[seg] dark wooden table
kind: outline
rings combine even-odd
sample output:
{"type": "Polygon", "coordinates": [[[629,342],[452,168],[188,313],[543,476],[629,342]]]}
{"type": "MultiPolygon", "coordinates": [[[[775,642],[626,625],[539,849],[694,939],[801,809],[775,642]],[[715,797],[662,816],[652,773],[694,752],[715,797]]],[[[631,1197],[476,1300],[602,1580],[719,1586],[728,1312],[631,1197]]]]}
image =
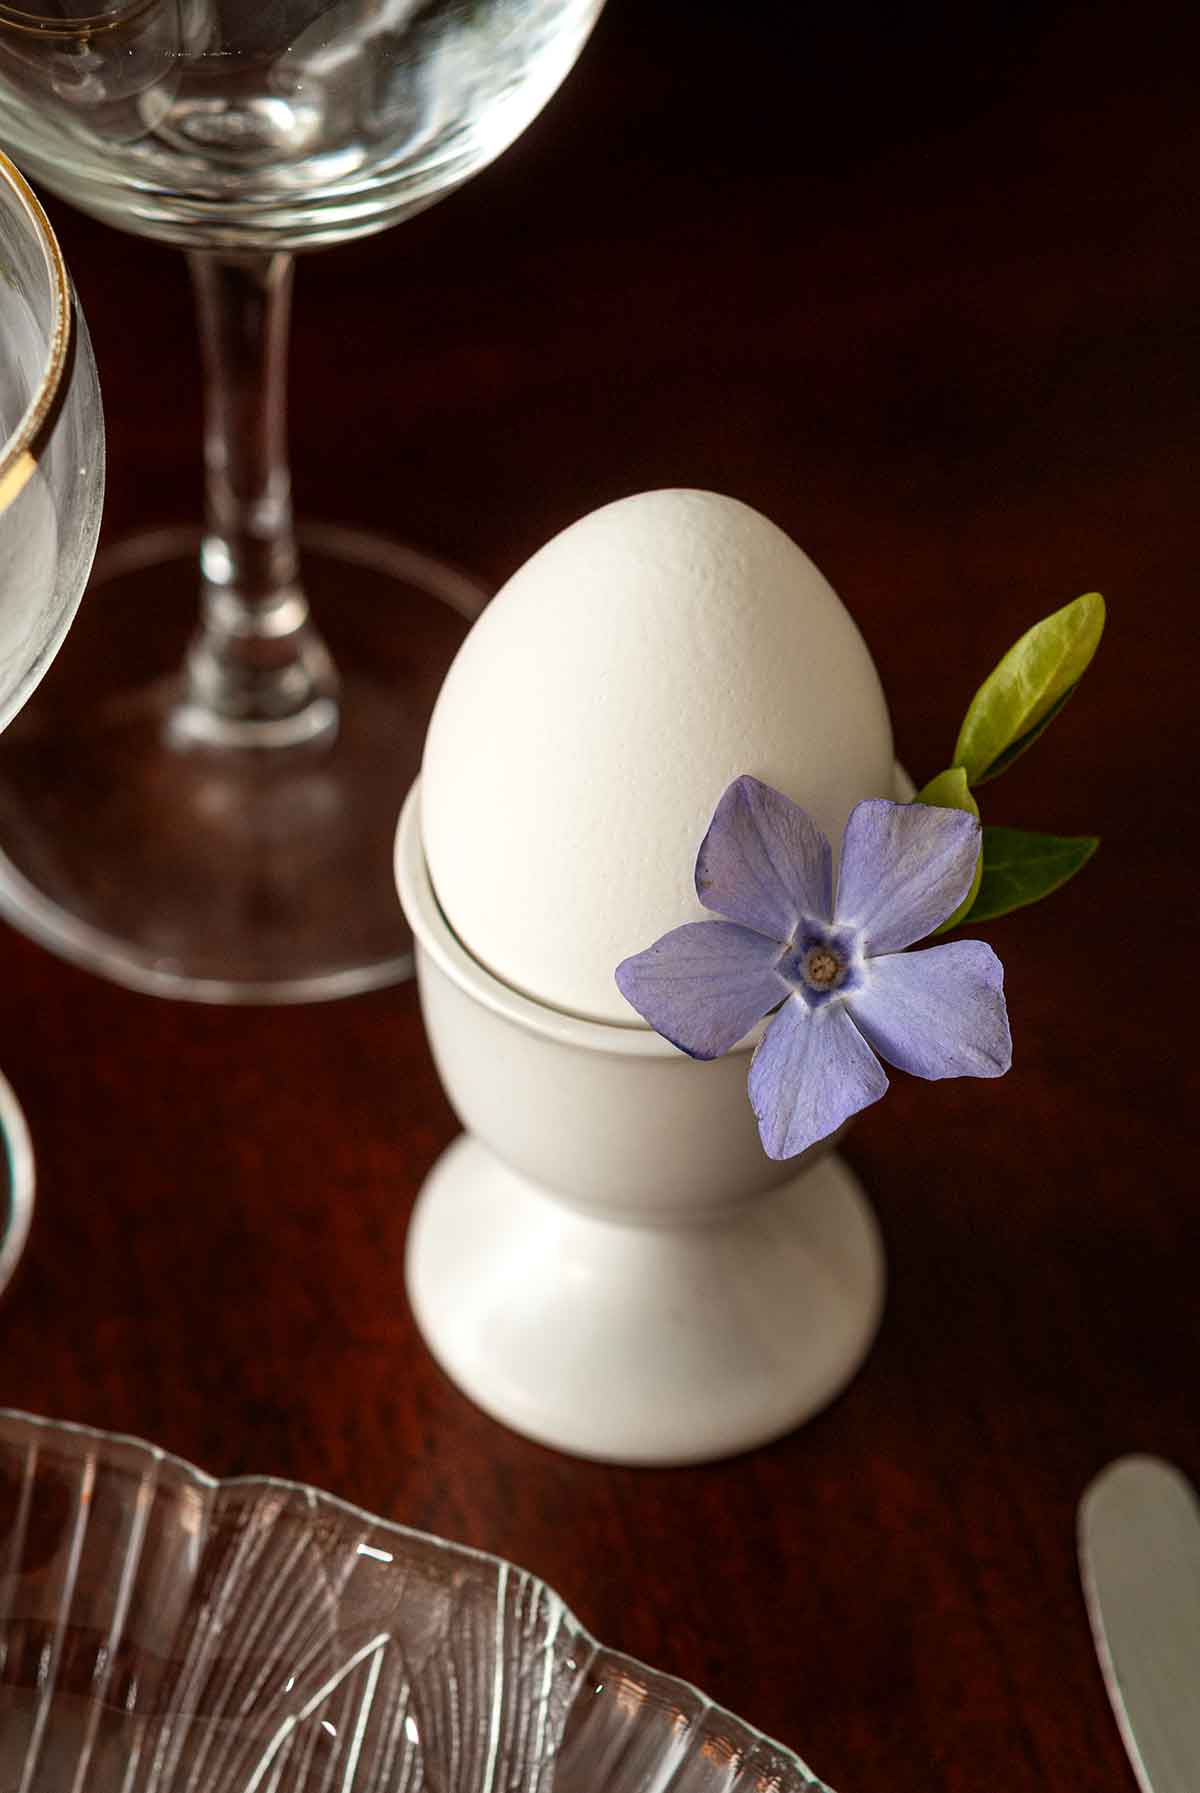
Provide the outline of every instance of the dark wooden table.
{"type": "MultiPolygon", "coordinates": [[[[605,1641],[685,1677],[804,1755],[841,1793],[1132,1789],[1091,1650],[1074,1564],[1074,1508],[1086,1480],[1115,1453],[1158,1450],[1200,1476],[1200,1240],[1195,1169],[1196,664],[1200,130],[1189,7],[1014,6],[702,7],[679,0],[612,0],[580,67],[508,157],[450,200],[389,235],[304,260],[297,289],[292,416],[296,494],[301,509],[409,536],[500,581],[547,535],[605,499],[658,484],[705,485],[752,501],[808,548],[858,617],[885,679],[903,758],[923,776],[943,765],[972,684],[1029,621],[1091,587],[1108,595],[1111,631],[1085,687],[1040,750],[996,787],[991,819],[1105,837],[1085,878],[1038,909],[985,930],[1005,961],[1017,1062],[1000,1084],[897,1082],[846,1146],[886,1231],[891,1294],[879,1343],[845,1397],[794,1436],[740,1460],[690,1471],[641,1472],[571,1461],[513,1436],[476,1412],[430,1363],[413,1328],[400,1279],[405,1227],[419,1183],[457,1126],[432,1072],[413,987],[294,1010],[212,1010],[130,994],[66,966],[6,929],[0,937],[3,1062],[37,1138],[39,1209],[26,1261],[0,1307],[0,1402],[144,1435],[220,1474],[262,1470],[313,1482],[378,1512],[501,1553],[547,1578],[605,1641]]],[[[94,335],[106,395],[111,463],[106,535],[193,516],[199,505],[199,409],[189,292],[179,254],[111,232],[50,202],[94,335]]]]}

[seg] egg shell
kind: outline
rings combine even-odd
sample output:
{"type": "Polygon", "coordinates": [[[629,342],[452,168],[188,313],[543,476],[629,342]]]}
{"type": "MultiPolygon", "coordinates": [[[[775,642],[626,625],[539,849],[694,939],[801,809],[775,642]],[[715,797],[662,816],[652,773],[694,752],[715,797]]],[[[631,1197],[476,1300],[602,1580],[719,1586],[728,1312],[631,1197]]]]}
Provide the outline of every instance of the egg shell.
{"type": "Polygon", "coordinates": [[[695,857],[721,793],[740,774],[756,775],[804,806],[837,847],[849,810],[862,797],[893,794],[893,749],[888,711],[873,661],[851,616],[815,565],[778,527],[738,500],[692,489],[642,493],[605,506],[559,533],[514,574],[476,621],[446,676],[428,731],[422,770],[422,831],[431,882],[448,921],[468,951],[498,978],[540,1002],[589,1019],[644,1027],[613,982],[616,964],[682,922],[712,918],[695,897],[695,857]]]}

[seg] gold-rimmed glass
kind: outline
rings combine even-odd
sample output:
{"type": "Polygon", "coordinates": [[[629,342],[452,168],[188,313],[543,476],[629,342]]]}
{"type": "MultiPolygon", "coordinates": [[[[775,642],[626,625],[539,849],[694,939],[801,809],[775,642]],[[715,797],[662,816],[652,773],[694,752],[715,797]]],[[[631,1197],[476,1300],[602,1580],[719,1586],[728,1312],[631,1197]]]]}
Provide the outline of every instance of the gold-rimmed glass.
{"type": "MultiPolygon", "coordinates": [[[[104,486],[104,433],[98,381],[90,343],[54,233],[38,200],[13,164],[0,154],[0,729],[23,707],[49,667],[76,612],[91,567],[99,528],[104,486]]],[[[29,1229],[33,1200],[33,1158],[27,1131],[14,1093],[0,1078],[0,1290],[14,1271],[29,1229]]]]}

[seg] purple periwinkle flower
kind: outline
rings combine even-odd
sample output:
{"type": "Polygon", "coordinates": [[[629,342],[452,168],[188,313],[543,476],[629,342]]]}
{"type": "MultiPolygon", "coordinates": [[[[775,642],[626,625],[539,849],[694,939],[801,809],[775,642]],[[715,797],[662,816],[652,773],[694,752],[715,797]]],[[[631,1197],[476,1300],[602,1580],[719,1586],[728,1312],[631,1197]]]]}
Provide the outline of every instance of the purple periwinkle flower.
{"type": "Polygon", "coordinates": [[[778,1009],[753,1056],[748,1090],[765,1150],[775,1160],[792,1157],[836,1130],[848,1117],[881,1098],[889,1084],[880,1060],[927,1079],[1001,1076],[1012,1062],[1001,962],[983,941],[954,941],[911,954],[902,950],[931,933],[957,908],[970,886],[979,846],[979,822],[965,811],[867,798],[854,808],[845,828],[835,901],[831,845],[802,808],[755,778],[743,775],[725,790],[698,853],[694,882],[702,905],[727,919],[684,924],[617,966],[616,983],[631,1004],[655,1030],[695,1058],[712,1059],[734,1047],[766,1014],[778,1009]]]}

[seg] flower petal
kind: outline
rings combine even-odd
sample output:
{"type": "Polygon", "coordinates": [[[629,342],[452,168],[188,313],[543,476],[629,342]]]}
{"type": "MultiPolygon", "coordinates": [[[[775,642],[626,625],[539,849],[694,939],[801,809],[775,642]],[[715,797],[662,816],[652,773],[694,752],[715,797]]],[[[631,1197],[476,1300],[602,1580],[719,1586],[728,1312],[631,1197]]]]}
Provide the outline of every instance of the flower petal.
{"type": "Polygon", "coordinates": [[[866,954],[895,953],[932,932],[961,902],[971,884],[982,834],[978,820],[966,811],[914,803],[900,804],[884,799],[867,799],[856,805],[847,822],[843,840],[836,909],[838,923],[860,929],[866,954]]]}
{"type": "Polygon", "coordinates": [[[753,777],[743,776],[734,781],[723,794],[698,853],[695,878],[697,894],[704,906],[784,943],[790,939],[801,914],[828,920],[832,915],[832,855],[829,843],[804,810],[782,794],[753,777]]]}
{"type": "Polygon", "coordinates": [[[749,1073],[749,1092],[765,1150],[772,1159],[790,1158],[832,1133],[850,1116],[879,1099],[888,1088],[888,1077],[841,1003],[831,1003],[818,1010],[809,1010],[799,999],[786,1002],[756,1050],[749,1073]]]}
{"type": "Polygon", "coordinates": [[[653,1028],[693,1057],[711,1060],[732,1048],[791,988],[775,968],[782,956],[779,943],[749,929],[721,920],[685,924],[667,933],[645,951],[624,960],[616,969],[616,981],[623,995],[653,1028]]]}
{"type": "Polygon", "coordinates": [[[852,1017],[870,1044],[892,1065],[929,1080],[957,1076],[993,1077],[1005,1073],[1011,1065],[1011,1039],[1003,990],[1003,967],[991,948],[981,941],[958,941],[917,952],[873,958],[866,966],[863,984],[846,1001],[852,1017]]]}

